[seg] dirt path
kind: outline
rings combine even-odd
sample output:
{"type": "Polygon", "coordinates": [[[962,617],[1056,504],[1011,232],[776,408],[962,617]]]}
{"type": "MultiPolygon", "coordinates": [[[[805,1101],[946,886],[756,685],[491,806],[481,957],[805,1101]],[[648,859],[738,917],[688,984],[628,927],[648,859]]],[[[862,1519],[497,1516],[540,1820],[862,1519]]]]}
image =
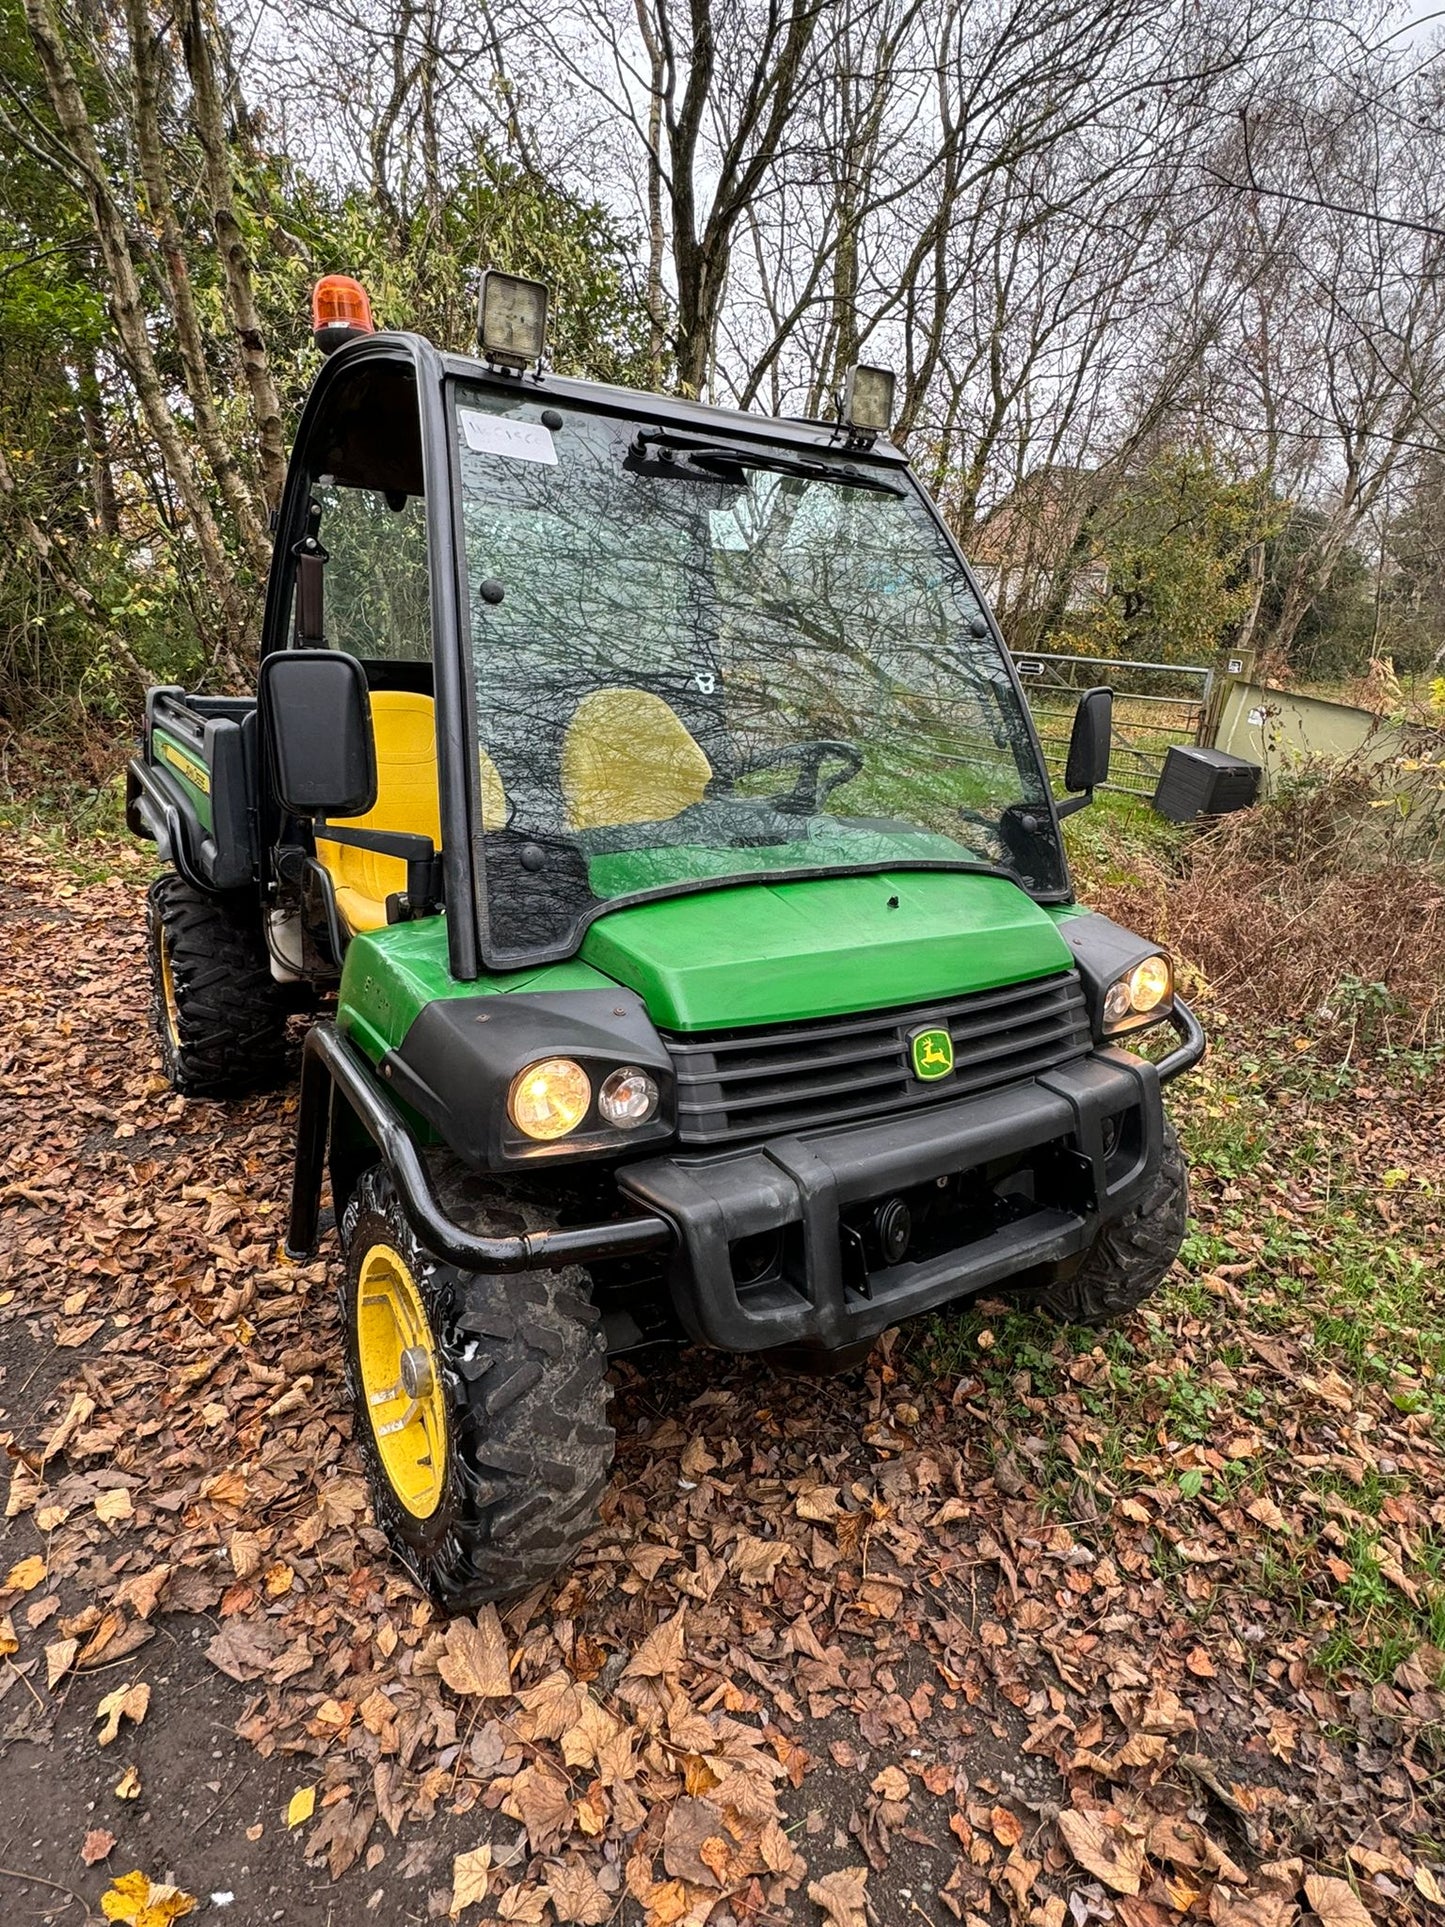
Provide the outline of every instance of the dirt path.
{"type": "MultiPolygon", "coordinates": [[[[1304,1567],[1275,1456],[1373,1462],[1423,1557],[1445,1463],[1421,1414],[1305,1355],[1304,1326],[1252,1325],[1227,1260],[1106,1348],[988,1315],[876,1352],[867,1372],[816,1385],[696,1352],[617,1372],[618,1465],[602,1531],[569,1577],[502,1616],[444,1626],[391,1562],[369,1518],[342,1394],[327,1265],[291,1266],[278,1254],[292,1099],[185,1105],[160,1083],[145,1028],[138,912],[146,866],[122,849],[110,877],[82,884],[34,849],[17,859],[5,919],[3,1082],[10,1122],[0,1236],[0,1421],[7,1489],[0,1574],[0,1920],[95,1917],[101,1895],[133,1868],[197,1897],[199,1916],[238,1923],[573,1922],[1087,1923],[1280,1927],[1310,1894],[1323,1927],[1348,1927],[1353,1881],[1376,1919],[1418,1919],[1429,1905],[1442,1701],[1425,1640],[1381,1683],[1321,1670],[1315,1620],[1289,1604],[1332,1548],[1304,1567]],[[1178,1353],[1205,1403],[1193,1440],[1153,1395],[1178,1353]]],[[[1201,1216],[1227,1214],[1234,1177],[1204,1172],[1201,1216]]]]}

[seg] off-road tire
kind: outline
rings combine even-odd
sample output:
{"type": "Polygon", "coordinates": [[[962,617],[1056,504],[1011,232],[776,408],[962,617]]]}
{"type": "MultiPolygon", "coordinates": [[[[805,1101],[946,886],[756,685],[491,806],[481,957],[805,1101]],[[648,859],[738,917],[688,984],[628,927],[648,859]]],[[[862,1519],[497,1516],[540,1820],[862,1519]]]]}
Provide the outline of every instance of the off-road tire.
{"type": "Polygon", "coordinates": [[[272,976],[258,908],[203,894],[175,873],[166,873],[152,885],[147,898],[147,947],[151,985],[150,1018],[167,1078],[176,1091],[187,1096],[225,1097],[275,1084],[283,1072],[286,1008],[281,989],[272,976]],[[165,965],[168,958],[173,1000],[166,998],[165,965]]]}
{"type": "Polygon", "coordinates": [[[354,1435],[370,1481],[377,1520],[405,1564],[438,1607],[453,1614],[523,1593],[569,1565],[597,1523],[597,1504],[611,1470],[615,1434],[607,1419],[606,1353],[600,1315],[590,1300],[586,1274],[577,1269],[480,1276],[440,1262],[424,1250],[408,1224],[383,1166],[364,1173],[341,1218],[346,1268],[341,1290],[347,1378],[354,1409],[354,1435]],[[359,1275],[367,1248],[378,1242],[390,1246],[411,1270],[429,1319],[447,1411],[447,1459],[441,1498],[431,1517],[417,1518],[398,1501],[377,1452],[361,1385],[355,1309],[359,1275]]]}
{"type": "Polygon", "coordinates": [[[1145,1301],[1165,1279],[1182,1245],[1188,1218],[1188,1169],[1173,1125],[1164,1117],[1161,1165],[1136,1209],[1103,1229],[1079,1271],[1065,1282],[1022,1294],[1025,1302],[1044,1310],[1062,1322],[1101,1327],[1126,1315],[1145,1301]]]}

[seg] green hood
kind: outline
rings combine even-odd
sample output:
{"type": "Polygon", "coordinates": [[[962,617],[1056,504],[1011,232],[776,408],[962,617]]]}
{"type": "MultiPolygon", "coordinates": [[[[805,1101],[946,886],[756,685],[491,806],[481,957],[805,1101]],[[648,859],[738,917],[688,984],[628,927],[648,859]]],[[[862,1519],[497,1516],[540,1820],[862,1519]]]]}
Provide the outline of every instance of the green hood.
{"type": "Polygon", "coordinates": [[[1072,959],[1050,916],[1007,878],[964,873],[905,871],[894,874],[828,878],[771,885],[742,885],[639,905],[603,916],[589,926],[580,958],[641,995],[654,1022],[669,1030],[688,1031],[783,1023],[858,1011],[923,1003],[1045,976],[1070,967],[1072,959]]]}

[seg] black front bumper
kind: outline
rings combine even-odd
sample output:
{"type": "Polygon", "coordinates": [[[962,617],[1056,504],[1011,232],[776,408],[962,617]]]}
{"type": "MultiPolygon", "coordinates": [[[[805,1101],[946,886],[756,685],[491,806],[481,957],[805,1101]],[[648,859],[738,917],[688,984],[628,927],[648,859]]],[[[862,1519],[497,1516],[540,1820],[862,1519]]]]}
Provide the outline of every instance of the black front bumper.
{"type": "Polygon", "coordinates": [[[833,1351],[871,1337],[904,1318],[1004,1282],[1049,1283],[1078,1265],[1104,1225],[1135,1206],[1161,1164],[1163,1118],[1156,1067],[1118,1050],[1105,1049],[1033,1080],[896,1119],[778,1138],[752,1148],[709,1155],[656,1158],[619,1171],[618,1185],[633,1202],[671,1224],[676,1237],[669,1277],[677,1313],[691,1337],[727,1350],[750,1351],[795,1344],[833,1351]],[[971,1208],[959,1212],[960,1243],[931,1255],[889,1264],[870,1256],[857,1226],[884,1200],[941,1183],[971,1208]],[[757,1276],[756,1256],[771,1243],[779,1256],[757,1276]],[[1006,1196],[993,1195],[998,1172],[1006,1172],[1006,1196]]]}

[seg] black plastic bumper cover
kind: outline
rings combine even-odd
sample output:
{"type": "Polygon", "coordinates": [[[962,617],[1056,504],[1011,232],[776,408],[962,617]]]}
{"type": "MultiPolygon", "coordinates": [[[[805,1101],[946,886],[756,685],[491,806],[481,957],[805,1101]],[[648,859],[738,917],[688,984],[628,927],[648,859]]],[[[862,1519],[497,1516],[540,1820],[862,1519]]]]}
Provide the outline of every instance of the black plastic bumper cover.
{"type": "Polygon", "coordinates": [[[319,1207],[333,1095],[339,1093],[369,1135],[395,1184],[404,1213],[423,1246],[435,1256],[472,1272],[505,1272],[562,1268],[668,1248],[672,1242],[671,1226],[657,1216],[632,1216],[594,1226],[486,1238],[462,1229],[444,1214],[409,1128],[380,1087],[369,1064],[328,1022],[311,1027],[304,1044],[292,1197],[286,1251],[294,1260],[310,1256],[317,1243],[319,1207]]]}
{"type": "Polygon", "coordinates": [[[752,1148],[640,1161],[617,1171],[618,1189],[635,1214],[595,1225],[507,1238],[478,1237],[452,1222],[441,1207],[409,1128],[365,1060],[329,1023],[314,1026],[305,1040],[288,1253],[300,1259],[314,1251],[332,1100],[345,1100],[370,1137],[396,1184],[405,1213],[426,1249],[466,1270],[512,1272],[669,1252],[674,1307],[690,1336],[725,1350],[750,1351],[797,1344],[838,1350],[903,1319],[1027,1274],[1041,1276],[1080,1259],[1106,1224],[1132,1209],[1160,1166],[1163,1125],[1160,1081],[1192,1066],[1204,1052],[1203,1030],[1182,1004],[1173,1021],[1182,1046],[1157,1065],[1110,1047],[1032,1080],[898,1118],[782,1137],[752,1148]],[[939,1255],[870,1273],[865,1293],[845,1279],[841,1225],[844,1210],[1015,1156],[1063,1146],[1077,1178],[1070,1198],[1042,1199],[1025,1214],[939,1255]],[[739,1286],[733,1275],[732,1244],[789,1227],[800,1230],[804,1256],[802,1289],[780,1280],[762,1287],[739,1286]],[[1107,1152],[1106,1123],[1135,1119],[1125,1151],[1107,1152]]]}
{"type": "Polygon", "coordinates": [[[692,1337],[724,1349],[744,1351],[799,1344],[837,1350],[903,1319],[1026,1273],[1046,1273],[1087,1251],[1103,1226],[1136,1204],[1161,1160],[1163,1112],[1155,1066],[1108,1048],[1035,1080],[897,1119],[774,1140],[752,1149],[705,1157],[661,1158],[628,1166],[618,1174],[619,1185],[636,1203],[668,1220],[677,1234],[671,1277],[675,1308],[692,1337]],[[1064,1143],[1071,1148],[1081,1181],[1071,1202],[1043,1200],[1029,1213],[933,1258],[888,1266],[869,1275],[866,1294],[846,1280],[839,1221],[844,1209],[1016,1155],[1064,1143]],[[733,1275],[731,1244],[790,1226],[801,1226],[804,1282],[739,1287],[733,1275]],[[1138,1120],[1127,1159],[1105,1156],[1105,1121],[1133,1113],[1138,1120]]]}

